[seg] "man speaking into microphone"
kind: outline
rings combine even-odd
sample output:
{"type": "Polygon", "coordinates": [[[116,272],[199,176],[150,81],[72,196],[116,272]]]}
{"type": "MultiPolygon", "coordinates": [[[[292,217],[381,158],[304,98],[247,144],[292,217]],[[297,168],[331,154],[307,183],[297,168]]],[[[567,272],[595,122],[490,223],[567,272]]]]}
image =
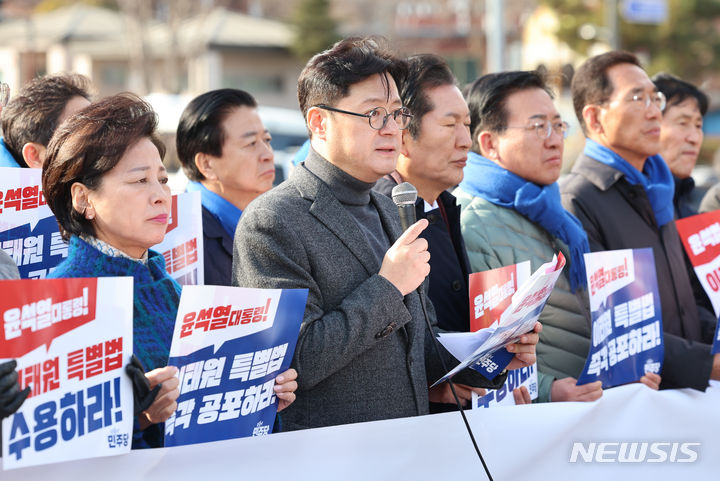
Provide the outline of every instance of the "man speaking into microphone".
{"type": "MultiPolygon", "coordinates": [[[[311,149],[306,161],[295,168],[288,181],[253,201],[242,217],[235,235],[233,263],[233,284],[245,287],[280,288],[308,288],[309,296],[292,365],[298,372],[297,401],[283,412],[283,429],[290,430],[419,415],[428,413],[428,381],[433,382],[445,373],[425,324],[421,302],[425,302],[431,325],[436,324],[433,306],[417,293],[429,272],[427,241],[418,237],[428,223],[423,219],[402,233],[396,207],[389,198],[371,190],[377,180],[394,170],[401,143],[401,131],[410,123],[410,113],[402,106],[397,87],[406,73],[405,63],[386,50],[379,39],[349,38],[314,56],[302,71],[298,84],[298,98],[311,138],[311,149]]],[[[534,362],[537,334],[531,333],[515,346],[517,354],[510,369],[534,362]]],[[[499,375],[492,383],[474,371],[466,370],[457,375],[458,382],[479,387],[498,387],[506,378],[499,375]]],[[[445,350],[441,351],[448,369],[458,364],[445,350]]]]}

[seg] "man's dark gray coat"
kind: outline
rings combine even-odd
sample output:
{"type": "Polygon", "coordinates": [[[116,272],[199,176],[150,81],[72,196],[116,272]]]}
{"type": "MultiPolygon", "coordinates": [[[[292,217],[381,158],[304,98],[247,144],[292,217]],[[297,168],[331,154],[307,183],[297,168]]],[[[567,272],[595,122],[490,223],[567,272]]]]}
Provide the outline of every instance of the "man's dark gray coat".
{"type": "MultiPolygon", "coordinates": [[[[328,186],[301,164],[293,172],[289,180],[253,201],[244,213],[236,231],[233,260],[233,284],[245,287],[274,288],[305,288],[309,290],[308,301],[292,365],[298,372],[297,400],[283,412],[283,429],[290,430],[419,415],[428,413],[428,385],[444,374],[439,358],[435,353],[425,326],[419,293],[414,292],[404,297],[388,280],[378,274],[382,257],[373,252],[357,221],[336,198],[328,186]]],[[[379,193],[370,192],[370,201],[377,210],[385,233],[391,245],[402,234],[397,211],[391,200],[379,193]]],[[[466,370],[457,376],[458,382],[481,387],[500,387],[506,376],[499,376],[491,383],[474,371],[466,370]]],[[[449,369],[458,363],[443,349],[443,356],[449,369]]],[[[434,311],[430,302],[425,301],[431,323],[436,324],[434,311]]]]}

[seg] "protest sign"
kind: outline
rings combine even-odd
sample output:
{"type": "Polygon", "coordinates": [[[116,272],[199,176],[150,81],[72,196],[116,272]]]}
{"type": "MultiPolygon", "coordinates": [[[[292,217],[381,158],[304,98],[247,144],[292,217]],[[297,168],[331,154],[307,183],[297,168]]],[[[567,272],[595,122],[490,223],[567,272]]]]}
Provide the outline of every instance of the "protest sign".
{"type": "Polygon", "coordinates": [[[448,379],[466,367],[471,367],[490,380],[497,376],[510,362],[514,355],[506,350],[504,346],[518,341],[522,335],[531,331],[544,307],[565,264],[565,257],[560,252],[552,261],[542,265],[512,296],[510,305],[504,310],[495,324],[475,332],[465,333],[440,333],[439,340],[448,351],[462,362],[432,385],[434,386],[448,379]]]}
{"type": "Polygon", "coordinates": [[[472,409],[496,407],[494,406],[504,406],[515,405],[515,401],[513,393],[514,390],[523,386],[527,389],[531,400],[537,399],[538,395],[538,387],[537,362],[531,365],[510,371],[509,370],[505,384],[499,389],[488,389],[484,396],[480,396],[474,392],[472,394],[472,409]]]}
{"type": "MultiPolygon", "coordinates": [[[[693,266],[698,279],[706,293],[713,307],[716,318],[720,317],[720,210],[710,212],[676,220],[676,225],[687,254],[693,266]]],[[[720,323],[717,323],[712,346],[712,354],[720,353],[720,323]]]]}
{"type": "Polygon", "coordinates": [[[0,304],[3,326],[0,336],[0,354],[4,360],[17,359],[20,387],[31,386],[31,393],[18,411],[2,421],[3,468],[8,469],[85,458],[126,453],[130,450],[133,426],[133,397],[131,384],[123,369],[132,354],[133,298],[133,279],[127,278],[91,278],[0,281],[0,288],[3,293],[0,304]]]}
{"type": "Polygon", "coordinates": [[[172,204],[170,220],[165,237],[162,242],[152,247],[152,249],[164,255],[167,273],[182,285],[204,285],[204,259],[201,203],[200,192],[186,192],[172,196],[172,204]]]}
{"type": "Polygon", "coordinates": [[[273,389],[275,377],[289,368],[295,347],[307,300],[307,289],[255,289],[221,286],[186,286],[182,293],[170,354],[169,364],[179,368],[180,393],[177,410],[165,424],[165,446],[171,446],[266,434],[272,431],[277,405],[273,389]]]}
{"type": "MultiPolygon", "coordinates": [[[[42,192],[41,169],[0,167],[0,247],[12,257],[18,267],[21,278],[45,278],[68,254],[68,245],[62,238],[54,215],[46,203],[42,192]]],[[[173,194],[170,221],[164,241],[150,248],[164,255],[168,273],[182,285],[204,283],[204,274],[201,202],[199,193],[173,194]]]]}
{"type": "Polygon", "coordinates": [[[68,255],[68,247],[61,237],[55,217],[46,203],[42,192],[41,169],[1,167],[0,172],[0,247],[8,253],[18,266],[21,278],[43,278],[68,255]]]}
{"type": "Polygon", "coordinates": [[[647,372],[660,373],[664,354],[662,318],[653,253],[651,248],[585,253],[585,259],[592,323],[592,341],[586,364],[576,384],[580,385],[600,380],[605,388],[637,381],[647,372]]]}

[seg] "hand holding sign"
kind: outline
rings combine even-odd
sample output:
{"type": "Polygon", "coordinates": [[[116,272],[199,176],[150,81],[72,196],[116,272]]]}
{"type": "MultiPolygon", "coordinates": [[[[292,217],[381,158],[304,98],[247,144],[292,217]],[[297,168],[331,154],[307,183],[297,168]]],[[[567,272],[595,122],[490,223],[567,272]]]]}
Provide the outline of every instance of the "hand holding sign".
{"type": "Polygon", "coordinates": [[[296,398],[295,392],[298,386],[296,381],[297,377],[297,371],[291,368],[277,376],[275,380],[274,392],[278,399],[279,399],[277,412],[281,411],[290,405],[296,398]]]}
{"type": "Polygon", "coordinates": [[[29,394],[31,389],[29,386],[22,390],[20,390],[16,368],[17,362],[14,360],[3,363],[0,363],[0,419],[7,417],[17,411],[29,394]]]}
{"type": "Polygon", "coordinates": [[[592,333],[590,351],[583,371],[578,378],[579,385],[600,381],[605,388],[640,381],[652,387],[659,382],[658,377],[647,375],[661,372],[664,355],[662,317],[661,307],[652,249],[646,248],[585,253],[585,257],[592,322],[592,333]]]}
{"type": "Polygon", "coordinates": [[[661,376],[657,374],[650,372],[646,372],[640,379],[640,383],[644,384],[650,388],[654,390],[658,390],[661,382],[661,376]]]}
{"type": "Polygon", "coordinates": [[[177,376],[178,370],[175,366],[167,366],[162,368],[158,368],[146,373],[151,389],[159,385],[161,386],[160,390],[154,402],[144,411],[146,419],[139,422],[142,429],[146,428],[151,424],[161,423],[167,420],[177,409],[177,399],[180,393],[179,388],[179,381],[177,376]]]}
{"type": "Polygon", "coordinates": [[[531,404],[532,400],[531,396],[526,386],[521,386],[513,390],[513,397],[516,405],[531,404]]]}
{"type": "Polygon", "coordinates": [[[577,380],[571,376],[565,378],[556,380],[552,383],[551,392],[551,400],[554,402],[590,402],[599,399],[603,393],[601,380],[581,385],[577,385],[577,380]]]}
{"type": "Polygon", "coordinates": [[[101,278],[50,279],[3,281],[3,294],[0,298],[0,313],[6,326],[0,333],[0,355],[15,351],[19,354],[0,364],[0,414],[9,416],[3,422],[3,469],[11,469],[76,459],[128,453],[132,439],[133,413],[131,383],[122,370],[131,361],[128,346],[133,346],[132,278],[101,278]],[[41,418],[46,420],[43,429],[38,428],[41,418]]]}
{"type": "Polygon", "coordinates": [[[158,385],[151,389],[149,380],[145,375],[145,369],[140,361],[134,353],[129,363],[125,368],[126,372],[131,380],[133,389],[134,409],[134,414],[137,415],[149,408],[156,398],[161,386],[158,385]]]}

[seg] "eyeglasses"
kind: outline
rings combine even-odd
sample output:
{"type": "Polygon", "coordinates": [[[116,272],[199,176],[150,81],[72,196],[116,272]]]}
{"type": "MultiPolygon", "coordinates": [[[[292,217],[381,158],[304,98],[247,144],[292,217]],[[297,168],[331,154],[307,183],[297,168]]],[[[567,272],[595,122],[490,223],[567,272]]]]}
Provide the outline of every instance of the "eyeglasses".
{"type": "Polygon", "coordinates": [[[635,103],[642,106],[644,103],[645,109],[649,108],[651,104],[654,104],[661,112],[664,111],[666,104],[666,97],[662,92],[658,91],[651,94],[643,93],[637,93],[628,98],[627,101],[635,103]]]}
{"type": "Polygon", "coordinates": [[[563,139],[567,138],[569,128],[569,124],[564,121],[552,122],[542,121],[538,121],[528,126],[509,126],[506,128],[520,128],[530,130],[535,130],[536,134],[539,139],[544,141],[550,137],[553,131],[558,134],[562,135],[563,139]]]}
{"type": "Polygon", "coordinates": [[[395,123],[400,130],[407,128],[412,118],[409,109],[402,107],[391,112],[382,107],[376,107],[366,114],[358,113],[339,109],[322,104],[314,106],[322,109],[334,112],[368,118],[370,127],[376,130],[380,130],[384,128],[387,123],[388,118],[392,116],[395,123]]]}

